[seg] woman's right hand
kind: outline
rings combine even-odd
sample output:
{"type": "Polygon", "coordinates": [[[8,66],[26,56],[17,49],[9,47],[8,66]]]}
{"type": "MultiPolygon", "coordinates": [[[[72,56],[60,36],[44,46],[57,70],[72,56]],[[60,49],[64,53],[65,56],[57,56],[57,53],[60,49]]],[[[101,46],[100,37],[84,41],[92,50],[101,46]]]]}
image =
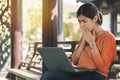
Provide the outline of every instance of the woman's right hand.
{"type": "Polygon", "coordinates": [[[81,37],[81,38],[76,49],[77,53],[78,58],[79,57],[82,51],[85,46],[86,41],[85,41],[84,37],[81,37]]]}
{"type": "Polygon", "coordinates": [[[82,36],[80,40],[81,41],[79,41],[77,46],[75,50],[72,55],[72,61],[74,65],[77,65],[78,63],[78,61],[80,57],[84,47],[85,47],[85,40],[82,36]]]}

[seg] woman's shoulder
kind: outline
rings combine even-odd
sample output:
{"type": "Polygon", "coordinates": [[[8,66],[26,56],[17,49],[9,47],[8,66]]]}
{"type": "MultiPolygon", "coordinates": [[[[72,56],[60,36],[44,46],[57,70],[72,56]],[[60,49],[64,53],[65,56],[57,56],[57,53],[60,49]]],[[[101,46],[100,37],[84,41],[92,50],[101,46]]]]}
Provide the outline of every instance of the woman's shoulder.
{"type": "Polygon", "coordinates": [[[103,37],[114,37],[113,33],[112,33],[108,31],[104,31],[106,30],[102,31],[102,33],[98,36],[103,37]]]}
{"type": "Polygon", "coordinates": [[[107,37],[108,36],[115,37],[112,32],[108,31],[103,31],[103,35],[107,37]]]}
{"type": "Polygon", "coordinates": [[[108,31],[103,31],[103,34],[102,32],[101,37],[106,39],[109,40],[109,39],[112,40],[110,39],[115,40],[115,38],[114,34],[108,31]]]}
{"type": "Polygon", "coordinates": [[[108,43],[110,41],[115,41],[115,37],[111,32],[107,31],[102,31],[102,32],[98,37],[97,35],[96,40],[101,42],[102,41],[106,41],[107,39],[108,43]]]}

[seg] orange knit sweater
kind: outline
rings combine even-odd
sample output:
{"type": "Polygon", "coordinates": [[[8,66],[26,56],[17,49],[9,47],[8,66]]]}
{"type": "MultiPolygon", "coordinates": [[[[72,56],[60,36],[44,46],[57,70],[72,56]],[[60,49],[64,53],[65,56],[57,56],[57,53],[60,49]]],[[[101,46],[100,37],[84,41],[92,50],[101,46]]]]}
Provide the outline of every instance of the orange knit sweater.
{"type": "Polygon", "coordinates": [[[79,57],[78,59],[76,55],[72,55],[72,60],[73,64],[75,63],[79,63],[76,65],[80,68],[96,69],[98,70],[96,71],[106,77],[108,76],[108,71],[111,64],[116,57],[116,42],[114,36],[109,32],[105,31],[98,36],[96,36],[96,45],[100,53],[101,54],[99,54],[95,57],[93,59],[89,45],[86,45],[81,54],[80,59],[79,57]],[[97,62],[97,66],[96,64],[97,62]]]}

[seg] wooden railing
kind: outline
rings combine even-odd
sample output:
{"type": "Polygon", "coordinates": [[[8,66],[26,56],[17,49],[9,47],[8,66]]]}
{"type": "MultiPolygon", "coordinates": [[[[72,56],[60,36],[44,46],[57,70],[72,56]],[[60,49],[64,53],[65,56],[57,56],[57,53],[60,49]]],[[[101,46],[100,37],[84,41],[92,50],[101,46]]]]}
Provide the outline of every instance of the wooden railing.
{"type": "MultiPolygon", "coordinates": [[[[42,61],[42,60],[39,54],[36,49],[38,47],[42,47],[42,42],[32,42],[30,43],[29,44],[28,53],[30,53],[26,56],[25,60],[22,60],[21,63],[21,67],[25,67],[29,70],[32,68],[36,69],[41,71],[42,69],[41,65],[42,61]],[[40,65],[39,67],[37,66],[40,65]]],[[[70,58],[70,56],[74,50],[75,47],[78,42],[79,41],[61,41],[59,42],[58,43],[58,47],[62,47],[66,53],[67,53],[69,58],[70,58]]]]}

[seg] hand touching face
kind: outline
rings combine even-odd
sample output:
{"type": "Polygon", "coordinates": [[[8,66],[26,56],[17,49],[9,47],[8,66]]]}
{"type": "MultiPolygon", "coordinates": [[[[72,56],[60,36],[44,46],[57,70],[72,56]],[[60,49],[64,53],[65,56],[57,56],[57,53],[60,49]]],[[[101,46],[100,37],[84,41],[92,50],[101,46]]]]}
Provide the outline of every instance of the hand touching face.
{"type": "Polygon", "coordinates": [[[78,18],[79,24],[80,22],[80,26],[82,33],[83,37],[88,44],[91,44],[95,42],[95,33],[93,29],[94,29],[94,24],[95,22],[93,20],[82,15],[81,14],[78,18]]]}
{"type": "Polygon", "coordinates": [[[95,34],[94,29],[91,33],[86,27],[82,27],[81,29],[82,33],[82,36],[86,42],[90,45],[95,43],[95,34]]]}
{"type": "Polygon", "coordinates": [[[80,24],[80,28],[86,27],[89,31],[92,31],[93,29],[93,24],[94,24],[93,20],[82,15],[81,14],[78,18],[78,20],[80,24]]]}

